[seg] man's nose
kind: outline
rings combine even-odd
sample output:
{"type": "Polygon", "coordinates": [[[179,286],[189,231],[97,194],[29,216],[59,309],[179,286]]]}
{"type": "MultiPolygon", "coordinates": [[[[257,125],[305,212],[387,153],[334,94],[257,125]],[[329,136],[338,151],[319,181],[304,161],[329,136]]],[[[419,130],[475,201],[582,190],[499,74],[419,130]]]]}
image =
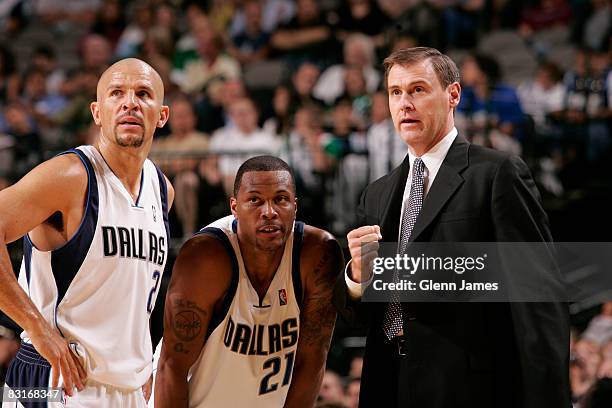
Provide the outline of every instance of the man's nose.
{"type": "Polygon", "coordinates": [[[415,109],[413,101],[413,99],[408,93],[404,93],[401,98],[400,101],[400,107],[402,110],[411,111],[415,109]]]}
{"type": "Polygon", "coordinates": [[[268,201],[264,204],[262,216],[267,219],[274,218],[278,216],[278,214],[275,207],[273,202],[268,201]]]}
{"type": "Polygon", "coordinates": [[[135,93],[133,90],[129,90],[125,95],[123,102],[123,107],[122,105],[123,110],[132,110],[137,109],[138,106],[135,93]]]}

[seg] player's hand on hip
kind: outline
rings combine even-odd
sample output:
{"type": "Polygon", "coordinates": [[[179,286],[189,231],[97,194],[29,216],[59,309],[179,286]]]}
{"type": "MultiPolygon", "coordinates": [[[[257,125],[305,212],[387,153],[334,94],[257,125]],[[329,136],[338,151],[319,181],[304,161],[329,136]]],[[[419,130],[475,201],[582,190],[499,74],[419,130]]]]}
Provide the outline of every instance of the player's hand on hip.
{"type": "Polygon", "coordinates": [[[45,324],[46,327],[28,333],[35,348],[52,366],[52,376],[51,387],[58,387],[60,372],[63,380],[63,387],[65,392],[68,396],[72,396],[75,387],[80,391],[84,389],[84,384],[87,376],[85,371],[77,357],[70,349],[68,341],[64,338],[47,324],[45,324]]]}
{"type": "Polygon", "coordinates": [[[350,278],[354,281],[358,283],[369,280],[372,274],[372,265],[374,260],[378,255],[379,244],[378,241],[383,238],[378,225],[360,227],[351,231],[347,235],[348,245],[352,260],[350,268],[350,278]]]}

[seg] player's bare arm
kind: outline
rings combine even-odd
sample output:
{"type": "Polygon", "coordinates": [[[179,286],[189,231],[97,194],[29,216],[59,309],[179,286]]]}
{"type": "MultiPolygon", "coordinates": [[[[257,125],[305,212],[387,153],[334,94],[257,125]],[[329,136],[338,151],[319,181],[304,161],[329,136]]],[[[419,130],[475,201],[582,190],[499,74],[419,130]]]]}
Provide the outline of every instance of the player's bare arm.
{"type": "Polygon", "coordinates": [[[34,245],[41,250],[52,250],[67,242],[77,230],[83,217],[87,188],[87,176],[85,168],[78,157],[73,154],[67,154],[50,160],[38,166],[12,186],[0,192],[0,278],[2,282],[0,286],[0,309],[19,324],[29,335],[35,348],[51,364],[53,373],[52,386],[57,386],[61,372],[67,394],[72,395],[73,386],[82,389],[86,374],[78,361],[68,347],[67,343],[54,328],[48,324],[19,285],[12,269],[6,246],[29,232],[34,245]]]}
{"type": "Polygon", "coordinates": [[[304,241],[301,258],[301,272],[304,285],[304,297],[300,314],[300,330],[298,347],[292,381],[284,407],[312,407],[318,394],[323,376],[327,355],[336,318],[336,312],[332,303],[333,288],[338,275],[343,270],[344,262],[341,249],[335,239],[328,233],[319,229],[307,226],[305,230],[304,241]]]}
{"type": "Polygon", "coordinates": [[[164,316],[164,331],[162,348],[157,373],[155,387],[155,403],[157,408],[172,407],[187,407],[189,402],[187,378],[188,372],[199,356],[205,343],[210,321],[215,311],[220,309],[222,300],[230,285],[232,268],[230,259],[220,241],[210,235],[200,235],[190,239],[182,248],[175,262],[166,300],[164,316]]]}

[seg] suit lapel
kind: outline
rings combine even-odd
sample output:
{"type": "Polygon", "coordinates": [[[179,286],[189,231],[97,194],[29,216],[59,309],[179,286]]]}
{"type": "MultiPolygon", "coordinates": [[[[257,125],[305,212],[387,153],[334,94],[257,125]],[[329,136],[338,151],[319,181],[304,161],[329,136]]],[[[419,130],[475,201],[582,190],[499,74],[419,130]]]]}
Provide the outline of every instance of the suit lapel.
{"type": "MultiPolygon", "coordinates": [[[[399,222],[403,196],[404,191],[410,167],[409,156],[407,153],[401,165],[390,175],[388,182],[388,191],[390,191],[390,198],[387,202],[387,206],[382,213],[380,220],[382,220],[381,227],[381,233],[385,242],[394,242],[398,240],[400,222],[399,222]]],[[[381,199],[382,197],[377,198],[381,199]]]]}
{"type": "Polygon", "coordinates": [[[463,182],[460,172],[468,166],[468,154],[469,142],[461,136],[457,136],[447,154],[423,203],[423,206],[414,227],[410,237],[410,241],[414,241],[418,239],[419,235],[427,228],[450,198],[463,182]]]}

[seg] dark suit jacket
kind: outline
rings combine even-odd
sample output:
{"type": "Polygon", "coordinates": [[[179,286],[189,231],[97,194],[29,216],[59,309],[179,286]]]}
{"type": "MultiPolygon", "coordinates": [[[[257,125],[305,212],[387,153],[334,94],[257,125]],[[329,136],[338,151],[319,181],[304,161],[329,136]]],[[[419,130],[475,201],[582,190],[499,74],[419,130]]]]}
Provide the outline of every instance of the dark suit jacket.
{"type": "MultiPolygon", "coordinates": [[[[570,406],[569,378],[569,321],[567,305],[559,303],[402,303],[407,356],[398,357],[396,345],[388,342],[382,331],[382,321],[387,303],[353,302],[348,296],[343,276],[336,285],[335,302],[340,314],[352,323],[360,322],[369,327],[361,385],[360,407],[471,408],[485,407],[566,408],[570,406]]],[[[542,242],[551,240],[547,217],[541,206],[539,194],[524,162],[519,158],[471,144],[459,135],[452,145],[425,199],[411,236],[410,241],[499,242],[542,242]]],[[[402,198],[410,166],[408,156],[400,166],[367,187],[362,196],[358,212],[360,225],[381,225],[382,242],[397,241],[402,198]]]]}

